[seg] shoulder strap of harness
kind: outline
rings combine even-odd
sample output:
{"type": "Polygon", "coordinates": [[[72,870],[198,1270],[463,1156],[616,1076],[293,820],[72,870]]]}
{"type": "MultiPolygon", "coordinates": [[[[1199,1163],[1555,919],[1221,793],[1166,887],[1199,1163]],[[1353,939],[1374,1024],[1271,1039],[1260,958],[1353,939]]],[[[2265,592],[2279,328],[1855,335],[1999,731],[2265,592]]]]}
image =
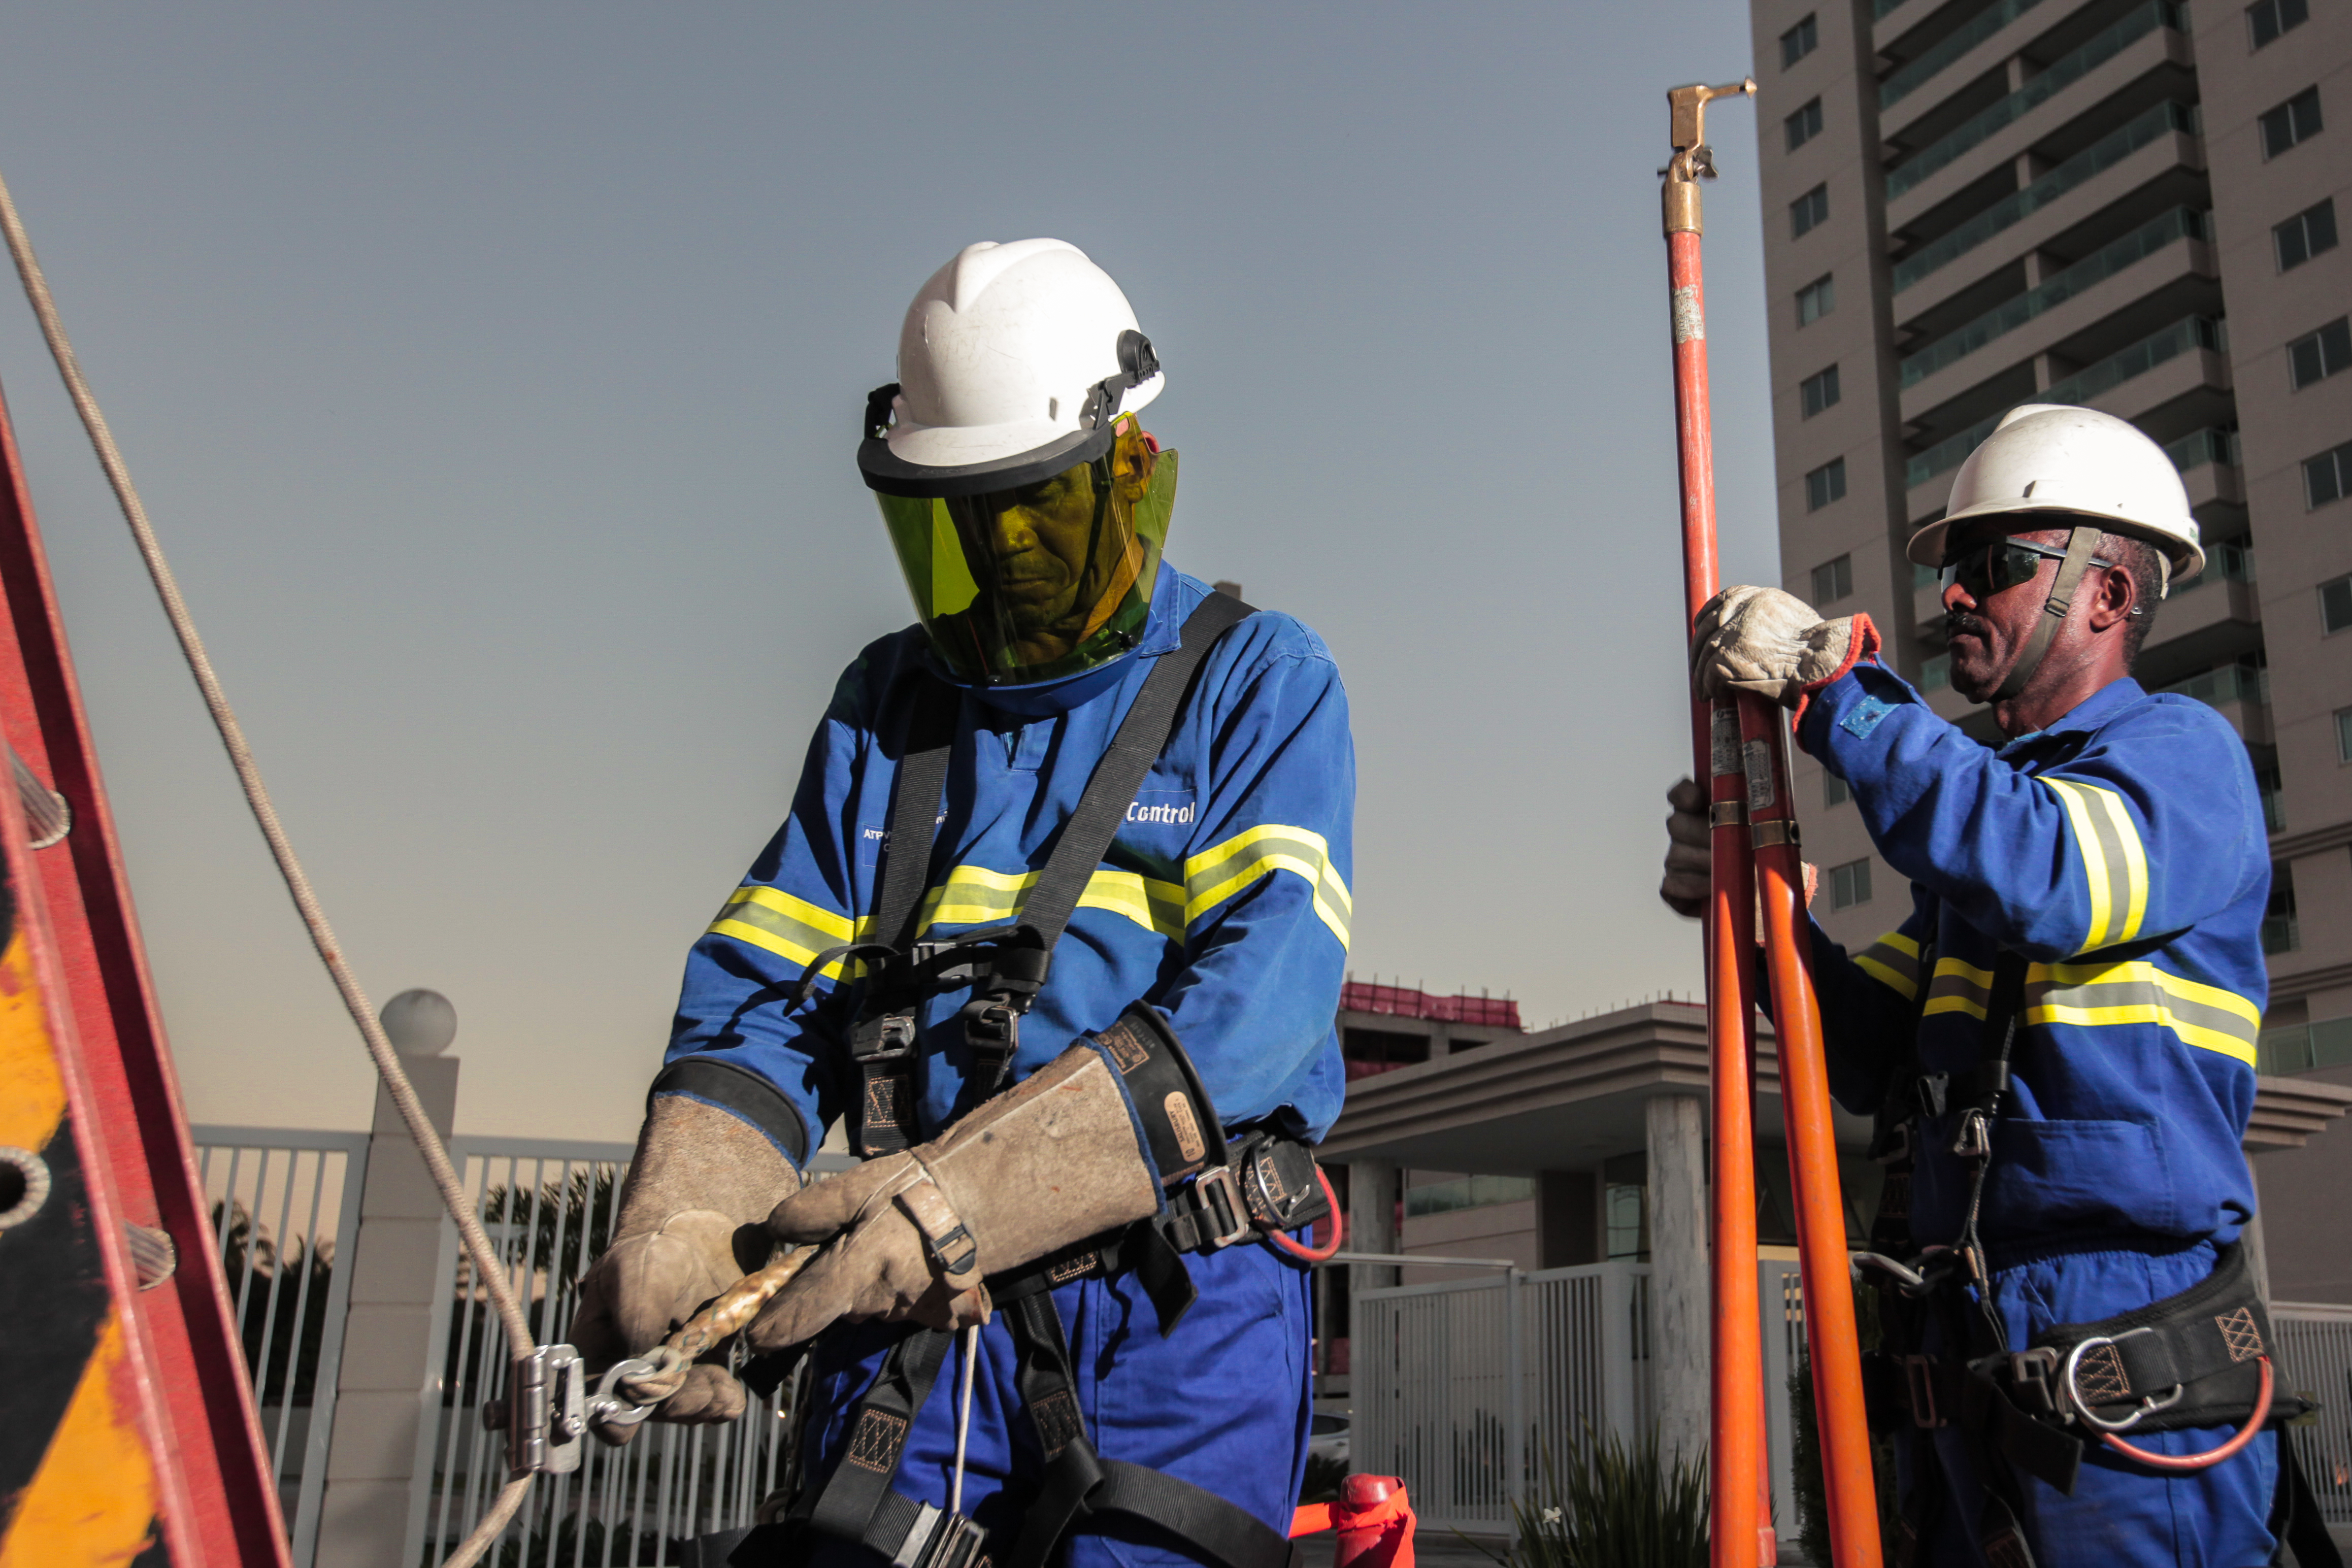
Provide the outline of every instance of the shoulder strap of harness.
{"type": "MultiPolygon", "coordinates": [[[[960,697],[953,688],[935,679],[920,683],[901,752],[884,853],[883,873],[873,935],[895,954],[909,951],[919,926],[920,900],[928,883],[938,815],[957,730],[960,697]]],[[[852,1029],[850,1051],[860,1075],[858,1102],[851,1131],[853,1147],[865,1157],[909,1148],[916,1140],[913,1070],[916,1041],[911,998],[899,994],[901,978],[887,960],[876,967],[868,998],[852,1029]]]]}

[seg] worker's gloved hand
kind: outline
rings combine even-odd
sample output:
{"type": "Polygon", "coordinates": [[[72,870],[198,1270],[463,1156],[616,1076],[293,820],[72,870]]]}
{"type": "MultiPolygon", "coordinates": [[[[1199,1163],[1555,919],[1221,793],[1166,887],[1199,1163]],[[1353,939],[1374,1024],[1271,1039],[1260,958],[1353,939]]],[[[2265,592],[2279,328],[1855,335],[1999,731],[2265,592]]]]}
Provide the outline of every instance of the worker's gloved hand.
{"type": "MultiPolygon", "coordinates": [[[[1161,1186],[1119,1079],[1134,1077],[1160,1040],[1178,1050],[1156,1013],[1157,1036],[1126,1018],[1097,1037],[1087,1037],[1017,1086],[983,1103],[933,1142],[823,1180],[776,1207],[768,1228],[777,1242],[827,1242],[826,1249],[778,1293],[746,1333],[753,1347],[767,1352],[803,1343],[837,1321],[913,1320],[939,1328],[983,1321],[992,1308],[982,1280],[1156,1214],[1161,1186]]],[[[1167,1117],[1166,1096],[1138,1092],[1137,1114],[1167,1117]]],[[[1201,1145],[1196,1122],[1185,1124],[1193,1149],[1201,1145]]],[[[1181,1114],[1208,1115],[1205,1105],[1181,1114]]]]}
{"type": "MultiPolygon", "coordinates": [[[[1669,842],[1660,890],[1660,897],[1674,912],[1687,917],[1703,916],[1710,893],[1712,863],[1708,792],[1695,781],[1686,778],[1671,786],[1667,793],[1671,814],[1666,820],[1669,842]]],[[[1819,868],[1810,862],[1801,862],[1805,906],[1809,909],[1818,891],[1819,868]]],[[[1762,925],[1759,890],[1757,925],[1759,933],[1762,925]]]]}
{"type": "Polygon", "coordinates": [[[1723,591],[1703,607],[1695,624],[1691,658],[1695,690],[1708,699],[1737,691],[1762,695],[1793,709],[1807,687],[1835,675],[1845,665],[1854,632],[1853,617],[1824,622],[1809,605],[1790,593],[1769,587],[1738,586],[1723,591]]]}
{"type": "MultiPolygon", "coordinates": [[[[614,1239],[584,1277],[571,1337],[593,1374],[625,1358],[644,1355],[740,1277],[767,1261],[768,1238],[758,1223],[777,1199],[800,1186],[795,1170],[761,1131],[723,1109],[677,1094],[657,1094],[643,1129],[620,1202],[614,1239]]],[[[656,1408],[655,1419],[690,1424],[732,1421],[746,1409],[746,1391],[723,1365],[698,1363],[688,1371],[683,1386],[656,1408]]],[[[640,1427],[594,1428],[606,1442],[625,1443],[640,1427]]]]}
{"type": "Polygon", "coordinates": [[[1669,841],[1659,894],[1663,901],[1678,915],[1693,918],[1704,915],[1710,890],[1711,846],[1707,790],[1687,777],[1673,785],[1666,793],[1671,813],[1666,820],[1669,841]]]}

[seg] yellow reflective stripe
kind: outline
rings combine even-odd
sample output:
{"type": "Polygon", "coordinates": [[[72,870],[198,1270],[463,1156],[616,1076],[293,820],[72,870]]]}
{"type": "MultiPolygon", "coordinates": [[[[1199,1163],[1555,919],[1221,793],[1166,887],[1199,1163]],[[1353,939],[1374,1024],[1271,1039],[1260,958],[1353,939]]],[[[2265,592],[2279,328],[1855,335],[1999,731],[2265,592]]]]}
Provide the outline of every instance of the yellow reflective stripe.
{"type": "Polygon", "coordinates": [[[1987,1015],[1993,974],[1951,956],[1937,959],[1929,988],[1929,999],[1922,1010],[1924,1016],[1960,1011],[1981,1020],[1987,1015]]]}
{"type": "MultiPolygon", "coordinates": [[[[945,882],[926,894],[920,927],[927,930],[935,925],[985,925],[1017,921],[1040,873],[1007,873],[971,865],[953,867],[945,882]]],[[[1077,907],[1099,909],[1124,916],[1171,941],[1181,942],[1184,929],[1182,888],[1128,872],[1097,869],[1078,901],[1077,907]]]]}
{"type": "Polygon", "coordinates": [[[1853,958],[1856,966],[1910,1001],[1916,998],[1919,978],[1917,972],[1918,943],[1895,930],[1883,934],[1866,949],[1853,958]]]}
{"type": "Polygon", "coordinates": [[[2101,1008],[2078,1008],[2046,1003],[2029,1009],[2027,1022],[2033,1024],[2065,1023],[2091,1026],[2114,1024],[2151,1023],[2164,1026],[2188,1044],[2226,1054],[2252,1067],[2256,1054],[2254,1044],[2221,1031],[2207,1029],[2176,1017],[2171,1009],[2161,1004],[2139,1003],[2101,1008]]]}
{"type": "Polygon", "coordinates": [[[1329,858],[1327,840],[1307,829],[1279,824],[1265,824],[1248,830],[1184,862],[1184,914],[1187,925],[1213,907],[1276,871],[1288,871],[1303,878],[1313,891],[1313,910],[1346,948],[1349,943],[1353,900],[1329,858]]]}
{"type": "Polygon", "coordinates": [[[2084,862],[2090,916],[2086,938],[2076,952],[2090,952],[2107,946],[2113,911],[2106,856],[2080,785],[2047,777],[2039,779],[2060,800],[2069,818],[2077,849],[2084,862]]]}
{"type": "MultiPolygon", "coordinates": [[[[854,941],[872,924],[869,916],[853,923],[848,917],[765,885],[751,884],[737,888],[708,929],[709,933],[725,936],[773,953],[804,967],[823,950],[854,941]]],[[[828,965],[823,973],[837,980],[842,976],[839,962],[828,965]]]]}
{"type": "Polygon", "coordinates": [[[2032,965],[2028,971],[2028,1023],[2063,1022],[2087,1026],[2141,1023],[2163,1026],[2190,1046],[2217,1051],[2252,1066],[2262,1020],[2260,1009],[2251,998],[2166,972],[2143,960],[2108,965],[2032,965]]]}
{"type": "Polygon", "coordinates": [[[2122,870],[2128,884],[2127,904],[2123,926],[2114,938],[2115,944],[2130,943],[2140,935],[2149,894],[2149,879],[2144,846],[2121,797],[2109,789],[2086,785],[2077,786],[2104,810],[2122,852],[2122,870]]]}
{"type": "Polygon", "coordinates": [[[1916,979],[1900,975],[1874,957],[1867,951],[1853,959],[1856,967],[1895,991],[1906,1000],[1916,999],[1917,992],[1916,979]]]}

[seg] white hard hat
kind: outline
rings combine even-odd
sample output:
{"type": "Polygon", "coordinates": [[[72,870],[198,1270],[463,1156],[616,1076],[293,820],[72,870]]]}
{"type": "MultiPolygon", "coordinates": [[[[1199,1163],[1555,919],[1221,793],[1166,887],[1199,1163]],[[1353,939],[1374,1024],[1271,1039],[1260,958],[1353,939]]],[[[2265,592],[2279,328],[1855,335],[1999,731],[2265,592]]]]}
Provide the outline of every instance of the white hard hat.
{"type": "Polygon", "coordinates": [[[2147,539],[2165,551],[2174,581],[2193,578],[2205,565],[2200,530],[2177,467],[2160,446],[2127,422],[2107,413],[2082,407],[2028,403],[2011,410],[1962,465],[1953,484],[1946,515],[1913,534],[1906,552],[1915,563],[1938,568],[1945,563],[1947,530],[1971,518],[2001,514],[2053,512],[2080,516],[2095,522],[2106,532],[2147,539]]]}
{"type": "Polygon", "coordinates": [[[1118,284],[1074,246],[1050,237],[1006,243],[982,242],[967,246],[921,287],[905,315],[898,351],[899,382],[872,394],[859,463],[869,487],[890,494],[939,497],[1013,488],[1101,455],[1111,444],[1113,419],[1150,402],[1165,384],[1156,355],[1118,284]]]}

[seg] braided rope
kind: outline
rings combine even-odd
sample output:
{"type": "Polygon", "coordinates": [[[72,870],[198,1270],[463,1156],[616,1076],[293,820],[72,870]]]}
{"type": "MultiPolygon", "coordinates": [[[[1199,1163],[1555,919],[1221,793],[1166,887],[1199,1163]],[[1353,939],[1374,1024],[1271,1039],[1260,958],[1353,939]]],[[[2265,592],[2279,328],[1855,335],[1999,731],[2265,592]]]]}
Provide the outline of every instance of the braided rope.
{"type": "MultiPolygon", "coordinates": [[[[537,1346],[496,1250],[467,1197],[461,1180],[361,986],[352,974],[277,812],[118,447],[74,353],[5,178],[0,180],[0,225],[40,328],[114,494],[288,892],[459,1233],[477,1276],[499,1314],[515,1357],[530,1356],[537,1346]]],[[[508,1481],[476,1528],[443,1568],[470,1568],[488,1550],[520,1507],[531,1479],[527,1474],[508,1481]]]]}

